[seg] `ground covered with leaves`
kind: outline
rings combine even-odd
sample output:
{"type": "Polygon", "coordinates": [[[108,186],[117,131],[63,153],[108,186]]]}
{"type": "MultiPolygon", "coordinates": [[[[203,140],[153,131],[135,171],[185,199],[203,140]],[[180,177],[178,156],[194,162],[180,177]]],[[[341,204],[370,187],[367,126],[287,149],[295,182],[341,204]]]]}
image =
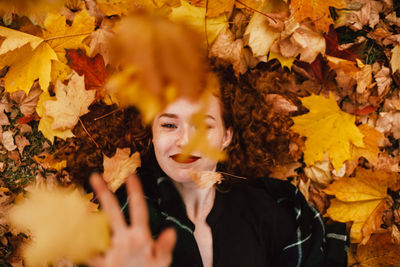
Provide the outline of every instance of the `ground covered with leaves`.
{"type": "MultiPolygon", "coordinates": [[[[146,147],[139,134],[159,111],[178,96],[198,99],[215,86],[215,77],[208,72],[207,60],[214,68],[232,73],[225,84],[230,91],[223,97],[232,109],[234,125],[239,137],[236,156],[231,158],[233,172],[241,176],[257,176],[267,174],[271,177],[290,180],[323,215],[327,223],[333,221],[346,222],[350,235],[349,266],[397,266],[400,261],[400,168],[400,2],[391,0],[196,0],[138,1],[118,0],[16,0],[0,2],[0,266],[24,266],[24,262],[33,265],[51,263],[55,266],[66,266],[85,261],[93,252],[105,250],[109,238],[104,219],[81,188],[87,186],[89,175],[94,171],[103,173],[112,190],[119,188],[129,172],[140,165],[139,153],[146,147]],[[82,212],[76,223],[87,231],[86,240],[93,240],[93,236],[101,236],[96,244],[74,240],[77,229],[61,225],[64,220],[70,220],[78,209],[82,212]],[[82,249],[64,249],[64,255],[53,248],[57,244],[73,243],[82,249]],[[67,203],[58,200],[54,194],[60,187],[69,191],[67,203]],[[43,247],[51,247],[45,254],[34,246],[27,246],[32,239],[43,247]],[[42,231],[47,222],[60,225],[47,233],[42,231]],[[65,234],[51,240],[59,232],[65,234]],[[24,202],[25,211],[18,204],[24,202]],[[94,229],[88,222],[98,225],[94,229]]],[[[199,131],[189,143],[187,151],[200,148],[195,146],[205,138],[204,125],[196,120],[199,131]]],[[[206,175],[195,179],[208,186],[220,181],[221,176],[206,175]]],[[[202,152],[212,157],[222,157],[204,144],[202,152]]]]}

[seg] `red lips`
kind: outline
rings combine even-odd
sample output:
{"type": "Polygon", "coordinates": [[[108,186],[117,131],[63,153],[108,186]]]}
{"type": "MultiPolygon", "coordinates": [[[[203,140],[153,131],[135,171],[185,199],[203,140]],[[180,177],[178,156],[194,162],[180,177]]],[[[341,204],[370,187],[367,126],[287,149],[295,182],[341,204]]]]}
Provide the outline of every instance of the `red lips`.
{"type": "Polygon", "coordinates": [[[171,156],[170,156],[173,160],[179,163],[191,163],[196,161],[201,158],[196,156],[190,155],[179,154],[175,154],[171,156]]]}

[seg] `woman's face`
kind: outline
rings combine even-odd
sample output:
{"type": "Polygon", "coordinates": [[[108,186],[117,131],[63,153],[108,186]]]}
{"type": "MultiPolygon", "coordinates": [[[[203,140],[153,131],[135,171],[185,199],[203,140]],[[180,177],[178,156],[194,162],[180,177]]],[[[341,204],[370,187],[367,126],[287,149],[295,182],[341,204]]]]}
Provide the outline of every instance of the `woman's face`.
{"type": "MultiPolygon", "coordinates": [[[[154,149],[156,158],[162,170],[172,179],[176,182],[183,183],[191,182],[190,173],[192,171],[196,172],[201,171],[215,171],[217,163],[216,160],[206,157],[200,153],[195,151],[185,160],[181,160],[178,156],[182,153],[184,146],[188,143],[190,135],[195,131],[196,127],[192,122],[192,116],[197,113],[202,107],[202,102],[192,102],[184,98],[180,98],[169,105],[168,105],[164,111],[158,114],[153,122],[152,128],[154,149]]],[[[204,121],[207,127],[206,134],[209,145],[222,151],[225,148],[229,145],[232,137],[232,129],[225,129],[221,113],[221,109],[218,97],[212,96],[209,106],[206,109],[204,121]]]]}

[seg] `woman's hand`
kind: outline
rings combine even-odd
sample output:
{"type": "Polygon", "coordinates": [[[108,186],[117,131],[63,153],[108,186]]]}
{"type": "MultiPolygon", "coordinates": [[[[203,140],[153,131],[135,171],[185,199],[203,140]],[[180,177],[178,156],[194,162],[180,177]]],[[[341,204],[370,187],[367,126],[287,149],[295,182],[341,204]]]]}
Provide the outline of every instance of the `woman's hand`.
{"type": "Polygon", "coordinates": [[[117,200],[108,188],[105,182],[98,174],[94,174],[90,179],[91,184],[101,204],[103,210],[109,215],[112,234],[111,246],[104,254],[93,259],[88,263],[90,266],[103,267],[121,267],[125,266],[136,267],[152,267],[167,266],[171,263],[173,250],[176,238],[176,232],[172,229],[167,229],[163,231],[157,240],[153,239],[149,228],[147,207],[139,180],[138,178],[132,175],[128,177],[126,183],[129,202],[129,208],[131,224],[129,227],[126,223],[117,200]]]}

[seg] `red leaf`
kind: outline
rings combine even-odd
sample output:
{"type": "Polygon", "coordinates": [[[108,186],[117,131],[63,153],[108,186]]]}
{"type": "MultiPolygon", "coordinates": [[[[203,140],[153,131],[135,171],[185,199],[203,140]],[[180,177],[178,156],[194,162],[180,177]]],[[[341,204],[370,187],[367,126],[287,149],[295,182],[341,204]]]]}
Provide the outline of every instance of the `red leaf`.
{"type": "Polygon", "coordinates": [[[356,62],[356,58],[360,58],[361,54],[359,53],[363,51],[362,48],[360,52],[360,46],[363,46],[363,44],[358,44],[354,45],[348,49],[339,49],[338,38],[337,32],[335,30],[331,24],[331,26],[328,34],[323,35],[326,41],[326,55],[327,55],[344,59],[356,62]]]}
{"type": "Polygon", "coordinates": [[[28,115],[30,116],[26,116],[19,118],[17,122],[19,123],[17,124],[26,124],[31,121],[34,117],[34,115],[28,115]]]}
{"type": "Polygon", "coordinates": [[[369,105],[361,109],[356,109],[355,112],[356,115],[366,115],[376,111],[377,107],[378,106],[375,106],[369,105]]]}
{"type": "Polygon", "coordinates": [[[109,73],[105,67],[104,61],[102,55],[98,54],[93,58],[88,57],[84,51],[79,49],[78,50],[70,49],[66,51],[66,56],[68,60],[68,65],[75,71],[80,75],[85,75],[85,88],[88,90],[96,89],[96,99],[102,99],[104,95],[104,91],[103,87],[109,75],[109,73]]]}

